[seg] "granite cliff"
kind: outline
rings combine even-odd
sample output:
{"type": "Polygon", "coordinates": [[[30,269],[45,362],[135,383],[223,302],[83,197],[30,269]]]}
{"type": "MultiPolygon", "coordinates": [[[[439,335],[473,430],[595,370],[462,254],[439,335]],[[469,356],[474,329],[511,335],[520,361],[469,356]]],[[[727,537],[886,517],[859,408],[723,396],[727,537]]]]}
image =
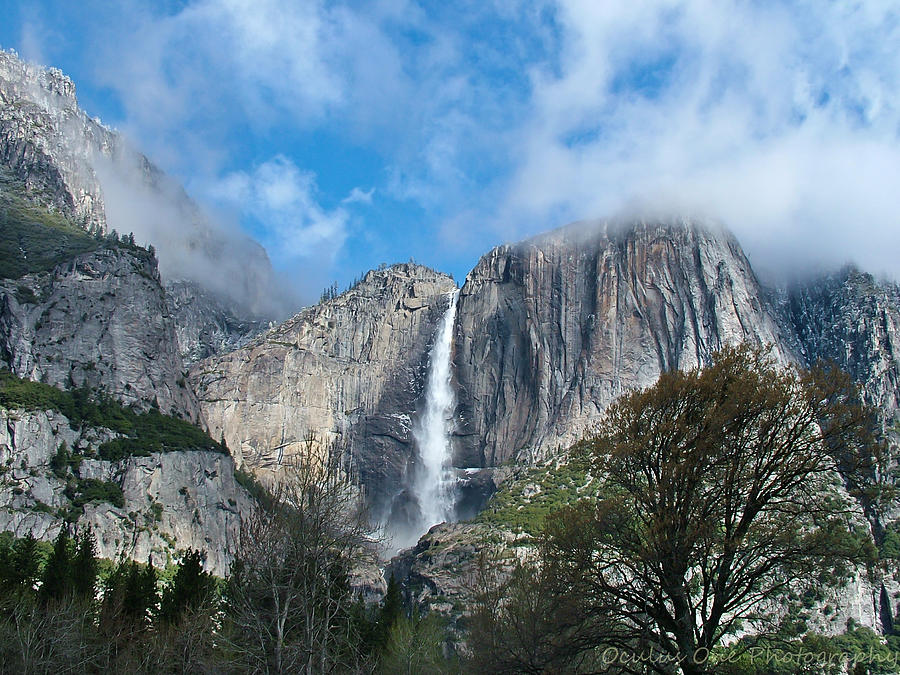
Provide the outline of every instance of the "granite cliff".
{"type": "Polygon", "coordinates": [[[52,205],[90,229],[106,230],[106,218],[99,178],[87,158],[95,152],[111,152],[116,143],[114,135],[97,120],[89,118],[77,105],[74,83],[58,69],[42,67],[20,61],[15,54],[0,50],[0,163],[10,168],[30,189],[48,194],[52,205]]]}
{"type": "Polygon", "coordinates": [[[212,437],[223,437],[239,463],[257,470],[275,470],[291,455],[314,444],[321,452],[340,457],[342,466],[360,481],[377,516],[403,518],[409,496],[403,490],[416,457],[411,441],[412,419],[421,403],[429,347],[438,322],[456,285],[451,278],[410,262],[370,272],[357,285],[337,297],[307,309],[238,350],[202,361],[191,370],[190,381],[198,396],[212,437]]]}
{"type": "MultiPolygon", "coordinates": [[[[372,271],[350,289],[273,326],[264,320],[276,314],[269,263],[261,248],[215,227],[179,185],[77,105],[74,84],[58,71],[27,65],[10,53],[0,52],[0,215],[3,219],[3,273],[0,277],[0,365],[24,377],[66,387],[87,385],[143,410],[154,407],[203,424],[233,454],[183,452],[105,461],[93,456],[109,430],[75,430],[53,411],[2,409],[0,526],[52,538],[72,500],[49,464],[61,441],[86,453],[77,480],[118,484],[127,506],[87,503],[76,517],[101,531],[101,553],[144,557],[187,545],[209,549],[214,569],[225,570],[242,512],[251,507],[233,479],[234,463],[261,473],[275,472],[297,452],[313,450],[332,460],[363,486],[375,518],[395,527],[411,522],[416,507],[410,479],[419,461],[412,431],[423,408],[430,349],[456,283],[449,277],[411,262],[372,271]],[[115,237],[97,235],[136,226],[158,253],[115,237]]],[[[749,340],[770,346],[776,360],[807,366],[828,358],[850,373],[879,413],[891,452],[872,480],[894,482],[900,388],[900,289],[852,268],[770,291],[761,285],[735,238],[716,225],[675,221],[580,223],[491,251],[478,262],[459,291],[450,359],[456,403],[451,431],[454,465],[467,492],[459,512],[477,512],[496,483],[534,499],[543,488],[520,484],[521,471],[548,464],[599,420],[606,406],[625,390],[651,384],[663,371],[700,365],[720,346],[749,340]]],[[[525,549],[520,532],[484,522],[438,526],[396,564],[422,595],[445,600],[464,591],[448,567],[470,563],[477,536],[525,549]]],[[[845,599],[846,615],[874,627],[892,579],[861,581],[845,599]]],[[[866,509],[875,537],[900,530],[899,509],[866,509]]]]}
{"type": "MultiPolygon", "coordinates": [[[[102,394],[137,411],[163,413],[200,424],[199,405],[187,382],[184,362],[226,347],[258,330],[258,324],[243,318],[270,270],[263,250],[256,245],[244,247],[245,273],[225,271],[241,303],[221,293],[224,283],[212,287],[171,274],[193,262],[201,272],[223,265],[234,242],[215,230],[181,188],[117,135],[79,110],[72,82],[58,71],[25,64],[12,53],[0,53],[0,370],[58,387],[102,394]],[[114,231],[129,232],[128,207],[185,232],[185,238],[158,259],[153,246],[144,249],[131,234],[120,238],[114,231]]],[[[219,451],[199,451],[188,446],[146,456],[98,457],[98,446],[116,435],[111,430],[67,420],[59,410],[12,407],[0,409],[0,528],[48,539],[69,522],[94,528],[100,555],[112,558],[121,555],[164,562],[179,549],[190,547],[206,550],[208,568],[222,575],[229,565],[242,518],[253,506],[246,490],[235,483],[233,458],[219,451]],[[69,470],[51,466],[61,448],[69,448],[79,460],[69,470]]]]}
{"type": "Polygon", "coordinates": [[[804,361],[809,364],[823,360],[834,362],[860,385],[862,395],[866,403],[881,411],[885,430],[891,429],[900,419],[900,287],[849,266],[841,271],[791,285],[787,292],[787,308],[791,324],[798,336],[804,361]]]}
{"type": "Polygon", "coordinates": [[[121,135],[88,116],[78,105],[74,83],[59,70],[26,63],[10,52],[0,50],[0,166],[23,183],[30,199],[92,233],[116,230],[123,234],[134,232],[139,242],[156,246],[162,281],[174,301],[168,312],[178,322],[177,343],[183,359],[190,362],[215,350],[232,346],[256,330],[255,322],[284,314],[283,293],[278,293],[267,254],[257,243],[238,233],[216,225],[177,183],[127,142],[121,135]],[[185,286],[195,289],[189,304],[184,301],[185,286]]]}
{"type": "Polygon", "coordinates": [[[199,422],[199,407],[186,382],[175,336],[175,325],[162,287],[154,258],[138,247],[116,245],[79,256],[56,266],[48,272],[29,274],[14,280],[0,280],[0,365],[20,376],[60,386],[88,386],[103,389],[125,402],[145,408],[154,402],[165,411],[199,422]]]}
{"type": "Polygon", "coordinates": [[[98,458],[98,445],[116,435],[104,428],[72,426],[69,419],[55,410],[0,409],[0,531],[8,530],[20,536],[30,533],[39,539],[52,540],[66,523],[91,527],[97,539],[99,556],[114,559],[122,555],[144,562],[151,558],[160,566],[175,558],[178,551],[189,547],[206,552],[206,568],[223,576],[231,561],[242,517],[255,506],[251,497],[235,480],[233,460],[227,454],[209,451],[176,451],[110,461],[98,458]],[[74,471],[62,470],[53,460],[62,445],[79,458],[74,471]],[[107,491],[98,493],[98,485],[107,491]]]}
{"type": "Polygon", "coordinates": [[[517,244],[500,246],[483,257],[469,275],[460,293],[454,360],[458,381],[456,456],[463,466],[496,466],[509,459],[531,462],[578,439],[610,402],[628,388],[648,386],[665,370],[694,367],[721,346],[748,340],[770,345],[781,361],[794,360],[793,336],[780,324],[778,313],[757,280],[737,241],[720,227],[681,223],[578,223],[517,244]]]}

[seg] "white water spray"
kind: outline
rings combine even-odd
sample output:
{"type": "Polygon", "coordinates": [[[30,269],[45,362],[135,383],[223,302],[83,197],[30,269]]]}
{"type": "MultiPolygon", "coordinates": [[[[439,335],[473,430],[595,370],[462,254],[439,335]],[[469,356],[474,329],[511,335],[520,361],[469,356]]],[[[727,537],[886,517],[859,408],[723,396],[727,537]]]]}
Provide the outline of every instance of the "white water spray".
{"type": "Polygon", "coordinates": [[[422,533],[433,525],[452,519],[455,503],[455,478],[451,469],[452,455],[450,436],[452,429],[452,417],[455,406],[455,396],[451,383],[451,362],[453,331],[458,295],[458,290],[451,294],[449,306],[442,319],[429,356],[430,360],[426,388],[426,405],[422,416],[413,431],[421,462],[413,487],[421,512],[422,533]]]}

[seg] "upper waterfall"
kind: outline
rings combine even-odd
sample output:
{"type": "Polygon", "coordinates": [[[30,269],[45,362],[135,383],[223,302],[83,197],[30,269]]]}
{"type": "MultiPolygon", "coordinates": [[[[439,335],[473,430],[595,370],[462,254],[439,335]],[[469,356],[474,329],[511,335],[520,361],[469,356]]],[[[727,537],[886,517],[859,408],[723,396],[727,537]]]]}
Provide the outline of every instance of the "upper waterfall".
{"type": "Polygon", "coordinates": [[[458,295],[458,290],[451,293],[448,307],[439,325],[429,357],[429,368],[426,385],[425,409],[413,431],[420,462],[412,487],[419,506],[421,518],[420,526],[422,534],[435,524],[449,520],[453,517],[455,502],[455,478],[451,469],[452,461],[452,451],[450,436],[453,430],[453,414],[456,400],[451,381],[451,365],[453,334],[458,295]]]}

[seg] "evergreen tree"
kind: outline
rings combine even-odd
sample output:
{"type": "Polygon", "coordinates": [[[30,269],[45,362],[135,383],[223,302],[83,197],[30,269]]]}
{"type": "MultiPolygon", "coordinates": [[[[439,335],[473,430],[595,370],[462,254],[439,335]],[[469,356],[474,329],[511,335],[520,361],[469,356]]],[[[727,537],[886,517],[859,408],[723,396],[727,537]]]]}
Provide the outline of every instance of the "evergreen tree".
{"type": "Polygon", "coordinates": [[[177,622],[185,610],[198,608],[211,598],[215,590],[215,581],[212,575],[203,570],[204,555],[201,551],[189,550],[183,555],[171,584],[164,591],[161,603],[161,614],[164,620],[171,623],[177,622]]]}
{"type": "Polygon", "coordinates": [[[383,649],[387,644],[394,626],[403,615],[402,599],[399,586],[392,572],[389,579],[385,595],[378,613],[373,632],[373,646],[379,650],[383,649]]]}
{"type": "Polygon", "coordinates": [[[68,469],[70,456],[66,442],[63,440],[59,446],[56,454],[51,458],[50,465],[52,472],[59,478],[64,479],[68,473],[68,469]]]}
{"type": "Polygon", "coordinates": [[[90,599],[94,597],[96,589],[97,573],[96,544],[95,538],[91,530],[87,529],[77,539],[77,549],[72,560],[71,568],[73,587],[76,594],[81,597],[90,599]]]}
{"type": "Polygon", "coordinates": [[[45,565],[42,577],[41,596],[47,600],[58,600],[62,598],[72,590],[72,570],[71,541],[65,529],[61,529],[55,541],[53,550],[45,565]]]}
{"type": "Polygon", "coordinates": [[[6,592],[12,589],[15,572],[14,567],[14,540],[10,532],[0,533],[0,592],[6,592]]]}
{"type": "Polygon", "coordinates": [[[156,608],[159,599],[156,586],[156,572],[151,563],[142,569],[140,564],[132,560],[121,560],[114,571],[107,580],[103,601],[103,620],[109,628],[113,628],[120,621],[131,623],[133,627],[140,628],[145,627],[151,611],[156,608]]]}
{"type": "Polygon", "coordinates": [[[39,577],[40,564],[37,541],[29,531],[25,536],[15,543],[11,557],[12,563],[10,580],[13,585],[32,587],[39,577]]]}
{"type": "Polygon", "coordinates": [[[139,622],[145,621],[150,610],[155,607],[158,601],[158,596],[156,586],[156,572],[151,563],[143,568],[133,559],[129,564],[123,592],[123,610],[126,615],[139,622]]]}

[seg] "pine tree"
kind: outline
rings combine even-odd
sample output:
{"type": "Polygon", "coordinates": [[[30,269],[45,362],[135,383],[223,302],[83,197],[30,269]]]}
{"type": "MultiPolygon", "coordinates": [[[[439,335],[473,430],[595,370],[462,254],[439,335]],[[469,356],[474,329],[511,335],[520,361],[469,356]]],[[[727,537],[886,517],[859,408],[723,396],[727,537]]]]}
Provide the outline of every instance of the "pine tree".
{"type": "Polygon", "coordinates": [[[132,624],[132,628],[143,628],[147,624],[150,614],[158,605],[157,579],[155,570],[150,563],[144,568],[134,560],[121,560],[107,580],[103,600],[103,609],[101,622],[106,624],[107,628],[112,629],[122,621],[132,624]]]}
{"type": "Polygon", "coordinates": [[[156,587],[156,571],[150,563],[143,570],[137,562],[132,560],[128,565],[127,575],[125,576],[122,601],[122,609],[124,614],[136,621],[141,622],[146,620],[149,610],[156,606],[158,599],[156,587]]]}
{"type": "Polygon", "coordinates": [[[15,585],[30,587],[38,580],[40,565],[37,541],[30,532],[15,543],[11,557],[12,563],[10,581],[15,585]]]}
{"type": "Polygon", "coordinates": [[[0,593],[4,594],[13,589],[16,574],[14,557],[15,551],[14,546],[15,542],[11,533],[7,531],[0,534],[0,593]]]}
{"type": "Polygon", "coordinates": [[[53,551],[47,561],[42,575],[41,596],[46,600],[58,600],[62,598],[72,590],[72,570],[71,541],[65,529],[61,529],[55,541],[53,551]]]}
{"type": "Polygon", "coordinates": [[[184,611],[200,607],[211,598],[215,590],[215,581],[212,575],[203,570],[204,555],[201,551],[189,550],[182,557],[172,582],[164,591],[161,603],[161,615],[166,622],[175,623],[180,619],[184,611]]]}
{"type": "Polygon", "coordinates": [[[399,586],[392,572],[389,579],[385,595],[375,617],[374,623],[371,628],[370,637],[371,647],[377,651],[383,650],[388,642],[393,628],[403,615],[402,599],[399,586]]]}
{"type": "Polygon", "coordinates": [[[97,573],[96,544],[95,538],[91,530],[87,529],[77,538],[77,549],[72,560],[71,569],[73,588],[78,596],[89,599],[94,597],[96,590],[97,573]]]}
{"type": "Polygon", "coordinates": [[[396,581],[395,577],[392,573],[389,579],[379,618],[379,623],[383,628],[385,636],[389,635],[392,628],[403,613],[402,599],[399,585],[396,581]]]}
{"type": "Polygon", "coordinates": [[[54,474],[59,478],[64,479],[68,473],[68,469],[70,456],[67,445],[64,439],[59,446],[56,454],[51,458],[50,467],[54,474]]]}
{"type": "Polygon", "coordinates": [[[147,564],[143,569],[140,578],[140,595],[143,605],[143,615],[148,616],[157,612],[159,604],[158,577],[150,559],[147,564]]]}

